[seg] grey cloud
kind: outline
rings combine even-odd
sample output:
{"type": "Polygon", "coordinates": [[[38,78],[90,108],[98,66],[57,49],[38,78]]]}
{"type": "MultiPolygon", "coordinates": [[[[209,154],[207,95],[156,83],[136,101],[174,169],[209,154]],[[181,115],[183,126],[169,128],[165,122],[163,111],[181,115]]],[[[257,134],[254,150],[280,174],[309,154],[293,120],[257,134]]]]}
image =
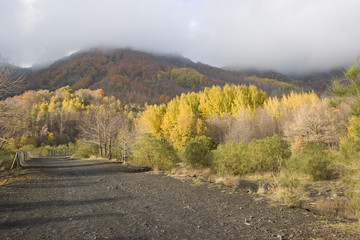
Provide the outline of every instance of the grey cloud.
{"type": "Polygon", "coordinates": [[[302,1],[290,0],[227,0],[223,1],[211,0],[121,0],[106,0],[102,1],[90,0],[1,0],[0,5],[0,27],[2,31],[0,42],[0,53],[19,65],[43,63],[53,61],[75,50],[99,46],[118,47],[130,47],[141,50],[164,53],[179,53],[194,60],[218,66],[253,67],[264,69],[272,69],[284,72],[303,72],[328,69],[336,65],[347,65],[352,63],[356,54],[360,52],[360,29],[357,25],[360,20],[360,0],[306,0],[302,1]]]}

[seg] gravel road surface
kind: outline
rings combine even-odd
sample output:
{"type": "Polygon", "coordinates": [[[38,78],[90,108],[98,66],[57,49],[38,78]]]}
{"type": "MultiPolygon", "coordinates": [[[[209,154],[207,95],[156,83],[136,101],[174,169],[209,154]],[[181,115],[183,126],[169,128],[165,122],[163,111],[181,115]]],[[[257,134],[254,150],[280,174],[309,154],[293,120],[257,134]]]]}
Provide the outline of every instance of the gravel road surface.
{"type": "Polygon", "coordinates": [[[191,179],[179,180],[165,175],[146,172],[139,172],[137,168],[100,160],[78,160],[63,156],[56,157],[31,159],[24,168],[25,175],[22,179],[0,186],[0,239],[167,239],[309,239],[360,239],[360,236],[348,234],[330,227],[332,221],[299,209],[291,209],[270,204],[264,199],[255,194],[234,191],[211,183],[196,184],[191,179]]]}

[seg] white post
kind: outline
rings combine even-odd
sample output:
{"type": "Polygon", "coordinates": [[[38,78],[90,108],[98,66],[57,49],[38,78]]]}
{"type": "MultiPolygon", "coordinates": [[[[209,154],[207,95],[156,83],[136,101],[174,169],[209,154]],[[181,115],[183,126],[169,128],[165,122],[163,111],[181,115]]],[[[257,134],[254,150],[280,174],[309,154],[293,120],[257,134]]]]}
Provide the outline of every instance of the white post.
{"type": "Polygon", "coordinates": [[[10,169],[11,171],[13,169],[15,162],[16,161],[18,156],[18,152],[16,152],[12,165],[10,169]]]}

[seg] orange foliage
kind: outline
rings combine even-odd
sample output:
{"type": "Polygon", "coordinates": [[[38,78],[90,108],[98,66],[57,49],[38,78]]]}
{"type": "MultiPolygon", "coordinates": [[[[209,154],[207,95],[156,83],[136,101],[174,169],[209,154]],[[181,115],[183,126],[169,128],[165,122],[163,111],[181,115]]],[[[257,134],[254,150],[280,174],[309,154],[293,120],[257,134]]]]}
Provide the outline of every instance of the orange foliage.
{"type": "Polygon", "coordinates": [[[104,89],[97,89],[92,91],[98,95],[98,96],[105,97],[106,95],[104,91],[102,90],[104,89]]]}

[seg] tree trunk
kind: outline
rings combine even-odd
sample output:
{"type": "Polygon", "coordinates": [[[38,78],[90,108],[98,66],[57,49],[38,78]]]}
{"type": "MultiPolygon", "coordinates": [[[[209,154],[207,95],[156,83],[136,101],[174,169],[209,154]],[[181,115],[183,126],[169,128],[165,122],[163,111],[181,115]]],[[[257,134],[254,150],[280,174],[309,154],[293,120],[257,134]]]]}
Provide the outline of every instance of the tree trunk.
{"type": "Polygon", "coordinates": [[[2,141],[0,147],[0,149],[3,147],[6,142],[6,140],[0,140],[2,141]]]}
{"type": "Polygon", "coordinates": [[[99,143],[98,151],[99,149],[99,154],[101,157],[102,153],[102,147],[99,143]]]}
{"type": "Polygon", "coordinates": [[[61,110],[60,117],[60,126],[59,131],[60,145],[63,141],[62,140],[63,126],[63,117],[62,112],[61,110]]]}
{"type": "Polygon", "coordinates": [[[127,156],[126,153],[127,149],[126,148],[126,143],[124,140],[123,154],[123,161],[125,164],[127,156]]]}
{"type": "Polygon", "coordinates": [[[108,151],[107,146],[107,145],[105,142],[104,147],[104,156],[101,157],[106,157],[108,152],[107,149],[108,151]]]}
{"type": "Polygon", "coordinates": [[[111,144],[109,144],[108,157],[109,161],[112,157],[112,149],[111,144]]]}

